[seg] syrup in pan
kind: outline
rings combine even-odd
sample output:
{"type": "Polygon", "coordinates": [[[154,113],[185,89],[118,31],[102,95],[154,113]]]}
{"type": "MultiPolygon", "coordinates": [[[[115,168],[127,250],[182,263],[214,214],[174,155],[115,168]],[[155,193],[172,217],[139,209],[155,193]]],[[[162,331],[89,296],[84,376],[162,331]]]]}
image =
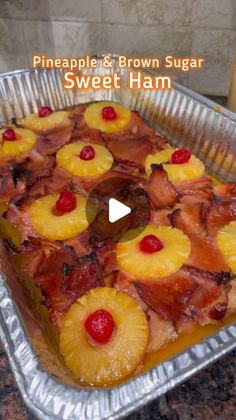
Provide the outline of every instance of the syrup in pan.
{"type": "MultiPolygon", "coordinates": [[[[183,351],[193,345],[202,342],[207,337],[220,330],[223,326],[236,321],[236,315],[233,315],[224,320],[221,324],[204,326],[205,327],[198,326],[190,333],[181,335],[174,341],[169,343],[157,351],[145,355],[141,369],[139,367],[138,371],[144,372],[151,368],[183,351]]],[[[58,334],[53,329],[48,320],[45,308],[40,305],[40,302],[42,298],[41,292],[34,286],[33,282],[28,279],[27,280],[23,274],[22,278],[23,282],[36,305],[37,309],[40,313],[46,330],[52,341],[57,348],[58,334]]],[[[7,237],[11,239],[16,245],[19,244],[19,235],[17,231],[11,223],[1,217],[0,226],[1,238],[7,237]]],[[[23,273],[23,268],[25,264],[25,257],[13,256],[12,261],[18,270],[23,273]]],[[[3,214],[6,209],[6,204],[0,204],[0,214],[3,214]]]]}
{"type": "Polygon", "coordinates": [[[205,338],[217,332],[224,326],[231,323],[236,322],[236,314],[228,317],[220,324],[216,325],[200,326],[196,326],[194,330],[190,333],[181,335],[174,341],[169,343],[157,351],[152,353],[146,353],[143,364],[142,371],[143,372],[168,359],[174,356],[178,353],[182,352],[186,349],[196,344],[200,344],[205,338]]]}

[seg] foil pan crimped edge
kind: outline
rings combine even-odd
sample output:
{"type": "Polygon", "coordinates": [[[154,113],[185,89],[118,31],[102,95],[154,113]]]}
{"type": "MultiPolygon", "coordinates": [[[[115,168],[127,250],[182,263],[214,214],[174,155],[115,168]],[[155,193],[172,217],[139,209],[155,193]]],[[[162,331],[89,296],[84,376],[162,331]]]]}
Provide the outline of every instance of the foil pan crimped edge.
{"type": "MultiPolygon", "coordinates": [[[[53,109],[61,109],[81,103],[97,100],[112,100],[124,103],[128,106],[140,112],[150,125],[162,134],[174,145],[188,148],[195,154],[202,159],[211,172],[226,181],[236,181],[236,115],[228,110],[201,96],[177,84],[174,85],[174,89],[168,91],[156,90],[149,91],[139,90],[132,91],[126,87],[129,70],[118,68],[115,56],[113,69],[104,69],[100,59],[98,68],[91,70],[84,70],[84,73],[98,73],[104,75],[114,72],[121,73],[123,80],[123,87],[119,90],[81,91],[64,89],[62,79],[63,69],[31,69],[7,73],[0,75],[0,124],[6,122],[11,118],[19,118],[37,110],[42,105],[46,103],[53,109]]],[[[143,74],[153,73],[147,71],[143,74]]]]}
{"type": "Polygon", "coordinates": [[[4,278],[0,276],[0,337],[7,353],[17,383],[26,404],[39,419],[79,419],[83,420],[110,419],[118,419],[151,401],[155,398],[162,395],[194,374],[236,347],[236,325],[230,325],[223,328],[217,333],[204,340],[201,344],[196,345],[167,361],[160,364],[146,373],[118,387],[108,390],[94,390],[84,391],[63,385],[53,379],[47,372],[43,371],[29,341],[17,309],[4,283],[4,278]]]}
{"type": "MultiPolygon", "coordinates": [[[[0,278],[0,336],[5,348],[19,388],[28,407],[41,419],[67,419],[71,420],[79,418],[83,420],[96,419],[120,418],[166,392],[182,382],[207,365],[236,347],[236,325],[230,325],[223,328],[217,333],[169,360],[160,364],[146,373],[115,388],[104,390],[81,390],[61,384],[40,367],[40,363],[31,345],[17,308],[12,298],[3,275],[0,278]]],[[[62,81],[62,73],[58,70],[46,70],[38,69],[12,72],[0,75],[0,122],[6,122],[10,118],[21,117],[37,110],[39,106],[46,103],[55,109],[62,108],[85,102],[97,100],[112,100],[119,101],[140,112],[147,122],[168,138],[171,143],[188,147],[203,159],[212,172],[228,180],[236,180],[236,174],[234,166],[236,142],[236,116],[225,109],[202,97],[176,84],[173,91],[166,92],[160,91],[129,91],[125,88],[120,91],[100,91],[94,92],[64,91],[62,81]]],[[[125,81],[128,72],[121,70],[122,75],[125,81]]],[[[97,71],[105,73],[101,65],[97,71]]],[[[114,57],[114,66],[116,71],[116,62],[114,57]]]]}

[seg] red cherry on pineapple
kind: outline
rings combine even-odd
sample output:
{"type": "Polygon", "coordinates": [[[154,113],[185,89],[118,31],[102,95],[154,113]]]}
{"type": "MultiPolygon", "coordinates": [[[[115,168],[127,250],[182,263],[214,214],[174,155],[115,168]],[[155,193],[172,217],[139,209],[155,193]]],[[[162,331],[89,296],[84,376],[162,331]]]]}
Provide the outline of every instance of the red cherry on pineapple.
{"type": "Polygon", "coordinates": [[[186,163],[190,160],[191,156],[191,154],[188,150],[184,149],[179,149],[174,152],[173,153],[171,157],[171,163],[174,164],[181,164],[186,163]]]}
{"type": "Polygon", "coordinates": [[[161,251],[164,247],[163,243],[154,235],[152,234],[148,235],[147,235],[141,240],[139,245],[142,252],[148,253],[150,254],[156,252],[161,251]]]}
{"type": "Polygon", "coordinates": [[[80,153],[79,157],[81,157],[79,158],[86,161],[94,159],[95,155],[95,151],[93,147],[89,145],[88,146],[84,146],[80,153]]]}
{"type": "Polygon", "coordinates": [[[2,134],[2,139],[6,141],[15,141],[16,139],[16,135],[15,131],[11,128],[7,128],[7,130],[6,128],[2,134]]]}
{"type": "Polygon", "coordinates": [[[90,337],[96,342],[100,344],[104,344],[108,342],[112,334],[114,327],[114,321],[111,314],[107,311],[102,309],[98,310],[93,313],[89,315],[85,322],[85,328],[90,337]]]}
{"type": "Polygon", "coordinates": [[[50,107],[46,106],[42,106],[39,110],[38,112],[38,116],[41,118],[46,117],[53,113],[53,111],[50,107]]]}
{"type": "Polygon", "coordinates": [[[75,194],[69,191],[62,191],[56,203],[56,210],[61,213],[68,213],[75,209],[76,207],[76,198],[75,194]]]}
{"type": "Polygon", "coordinates": [[[115,110],[112,106],[107,106],[102,109],[102,118],[106,121],[111,121],[115,119],[116,119],[117,115],[116,111],[115,110]]]}

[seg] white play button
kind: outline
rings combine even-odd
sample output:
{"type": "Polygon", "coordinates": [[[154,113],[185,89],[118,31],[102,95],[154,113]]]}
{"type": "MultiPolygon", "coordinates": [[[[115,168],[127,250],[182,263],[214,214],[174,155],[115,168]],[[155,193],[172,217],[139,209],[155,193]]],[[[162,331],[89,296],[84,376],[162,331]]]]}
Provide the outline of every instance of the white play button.
{"type": "Polygon", "coordinates": [[[110,198],[109,201],[109,222],[112,223],[116,222],[117,221],[130,213],[131,213],[131,208],[127,206],[119,201],[113,198],[110,198]]]}

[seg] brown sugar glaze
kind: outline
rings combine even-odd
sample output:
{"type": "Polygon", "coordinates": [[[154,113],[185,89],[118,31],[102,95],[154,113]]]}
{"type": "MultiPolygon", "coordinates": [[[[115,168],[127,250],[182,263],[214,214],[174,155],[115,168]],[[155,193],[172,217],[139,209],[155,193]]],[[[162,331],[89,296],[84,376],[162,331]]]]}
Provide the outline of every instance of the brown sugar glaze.
{"type": "MultiPolygon", "coordinates": [[[[183,351],[187,348],[197,343],[199,343],[208,336],[215,333],[223,326],[236,320],[236,315],[228,318],[218,325],[211,325],[203,327],[197,325],[192,333],[179,335],[178,338],[156,351],[151,353],[146,353],[141,366],[137,370],[135,374],[143,372],[183,351]]],[[[33,280],[26,276],[24,268],[26,262],[25,257],[17,256],[13,253],[10,255],[11,263],[19,274],[22,285],[23,285],[22,290],[26,289],[25,295],[28,305],[35,313],[40,315],[42,321],[40,324],[43,331],[44,335],[50,339],[49,347],[52,345],[56,350],[57,357],[61,359],[58,349],[58,332],[49,321],[46,307],[42,305],[42,296],[39,288],[35,287],[33,280]],[[30,294],[31,299],[28,298],[30,294]]],[[[17,233],[8,221],[2,219],[2,223],[0,222],[3,232],[2,237],[9,238],[17,242],[17,233]]],[[[26,326],[34,345],[37,332],[33,326],[26,326]]],[[[13,296],[19,306],[22,307],[20,300],[20,295],[15,297],[15,293],[13,291],[13,296]]],[[[13,290],[14,287],[14,282],[9,284],[13,290]]],[[[23,316],[24,322],[26,318],[23,316]]],[[[39,351],[37,347],[35,351],[39,351]]],[[[57,376],[61,376],[58,372],[57,376]]]]}
{"type": "MultiPolygon", "coordinates": [[[[58,375],[63,381],[68,383],[68,377],[63,375],[63,371],[59,367],[59,363],[55,361],[53,354],[56,349],[56,353],[59,357],[58,346],[58,332],[51,324],[48,318],[47,309],[41,304],[42,296],[40,291],[29,277],[25,275],[24,267],[27,262],[26,258],[21,256],[10,255],[10,262],[20,274],[20,281],[24,288],[13,288],[13,282],[16,282],[16,279],[11,280],[9,285],[13,291],[13,296],[20,310],[27,327],[28,332],[37,351],[41,357],[42,343],[46,338],[46,344],[53,360],[49,367],[48,361],[43,360],[43,365],[55,374],[55,368],[58,375]],[[38,326],[43,326],[43,336],[31,321],[29,315],[30,312],[26,309],[29,309],[40,314],[41,321],[38,326]],[[28,308],[21,304],[23,300],[27,300],[28,308]],[[26,288],[26,295],[21,293],[26,288]],[[28,297],[30,294],[30,302],[28,297]]],[[[197,325],[191,333],[184,334],[180,334],[178,338],[156,351],[150,353],[146,353],[142,364],[134,374],[142,373],[183,351],[189,347],[201,342],[207,337],[217,332],[224,326],[236,321],[236,315],[231,315],[224,320],[220,325],[209,325],[204,327],[197,325]]],[[[1,238],[10,237],[16,244],[18,240],[18,235],[17,230],[7,221],[1,218],[1,238]]],[[[2,214],[7,206],[0,204],[0,211],[2,214]]],[[[59,361],[62,361],[61,356],[59,361]]]]}

